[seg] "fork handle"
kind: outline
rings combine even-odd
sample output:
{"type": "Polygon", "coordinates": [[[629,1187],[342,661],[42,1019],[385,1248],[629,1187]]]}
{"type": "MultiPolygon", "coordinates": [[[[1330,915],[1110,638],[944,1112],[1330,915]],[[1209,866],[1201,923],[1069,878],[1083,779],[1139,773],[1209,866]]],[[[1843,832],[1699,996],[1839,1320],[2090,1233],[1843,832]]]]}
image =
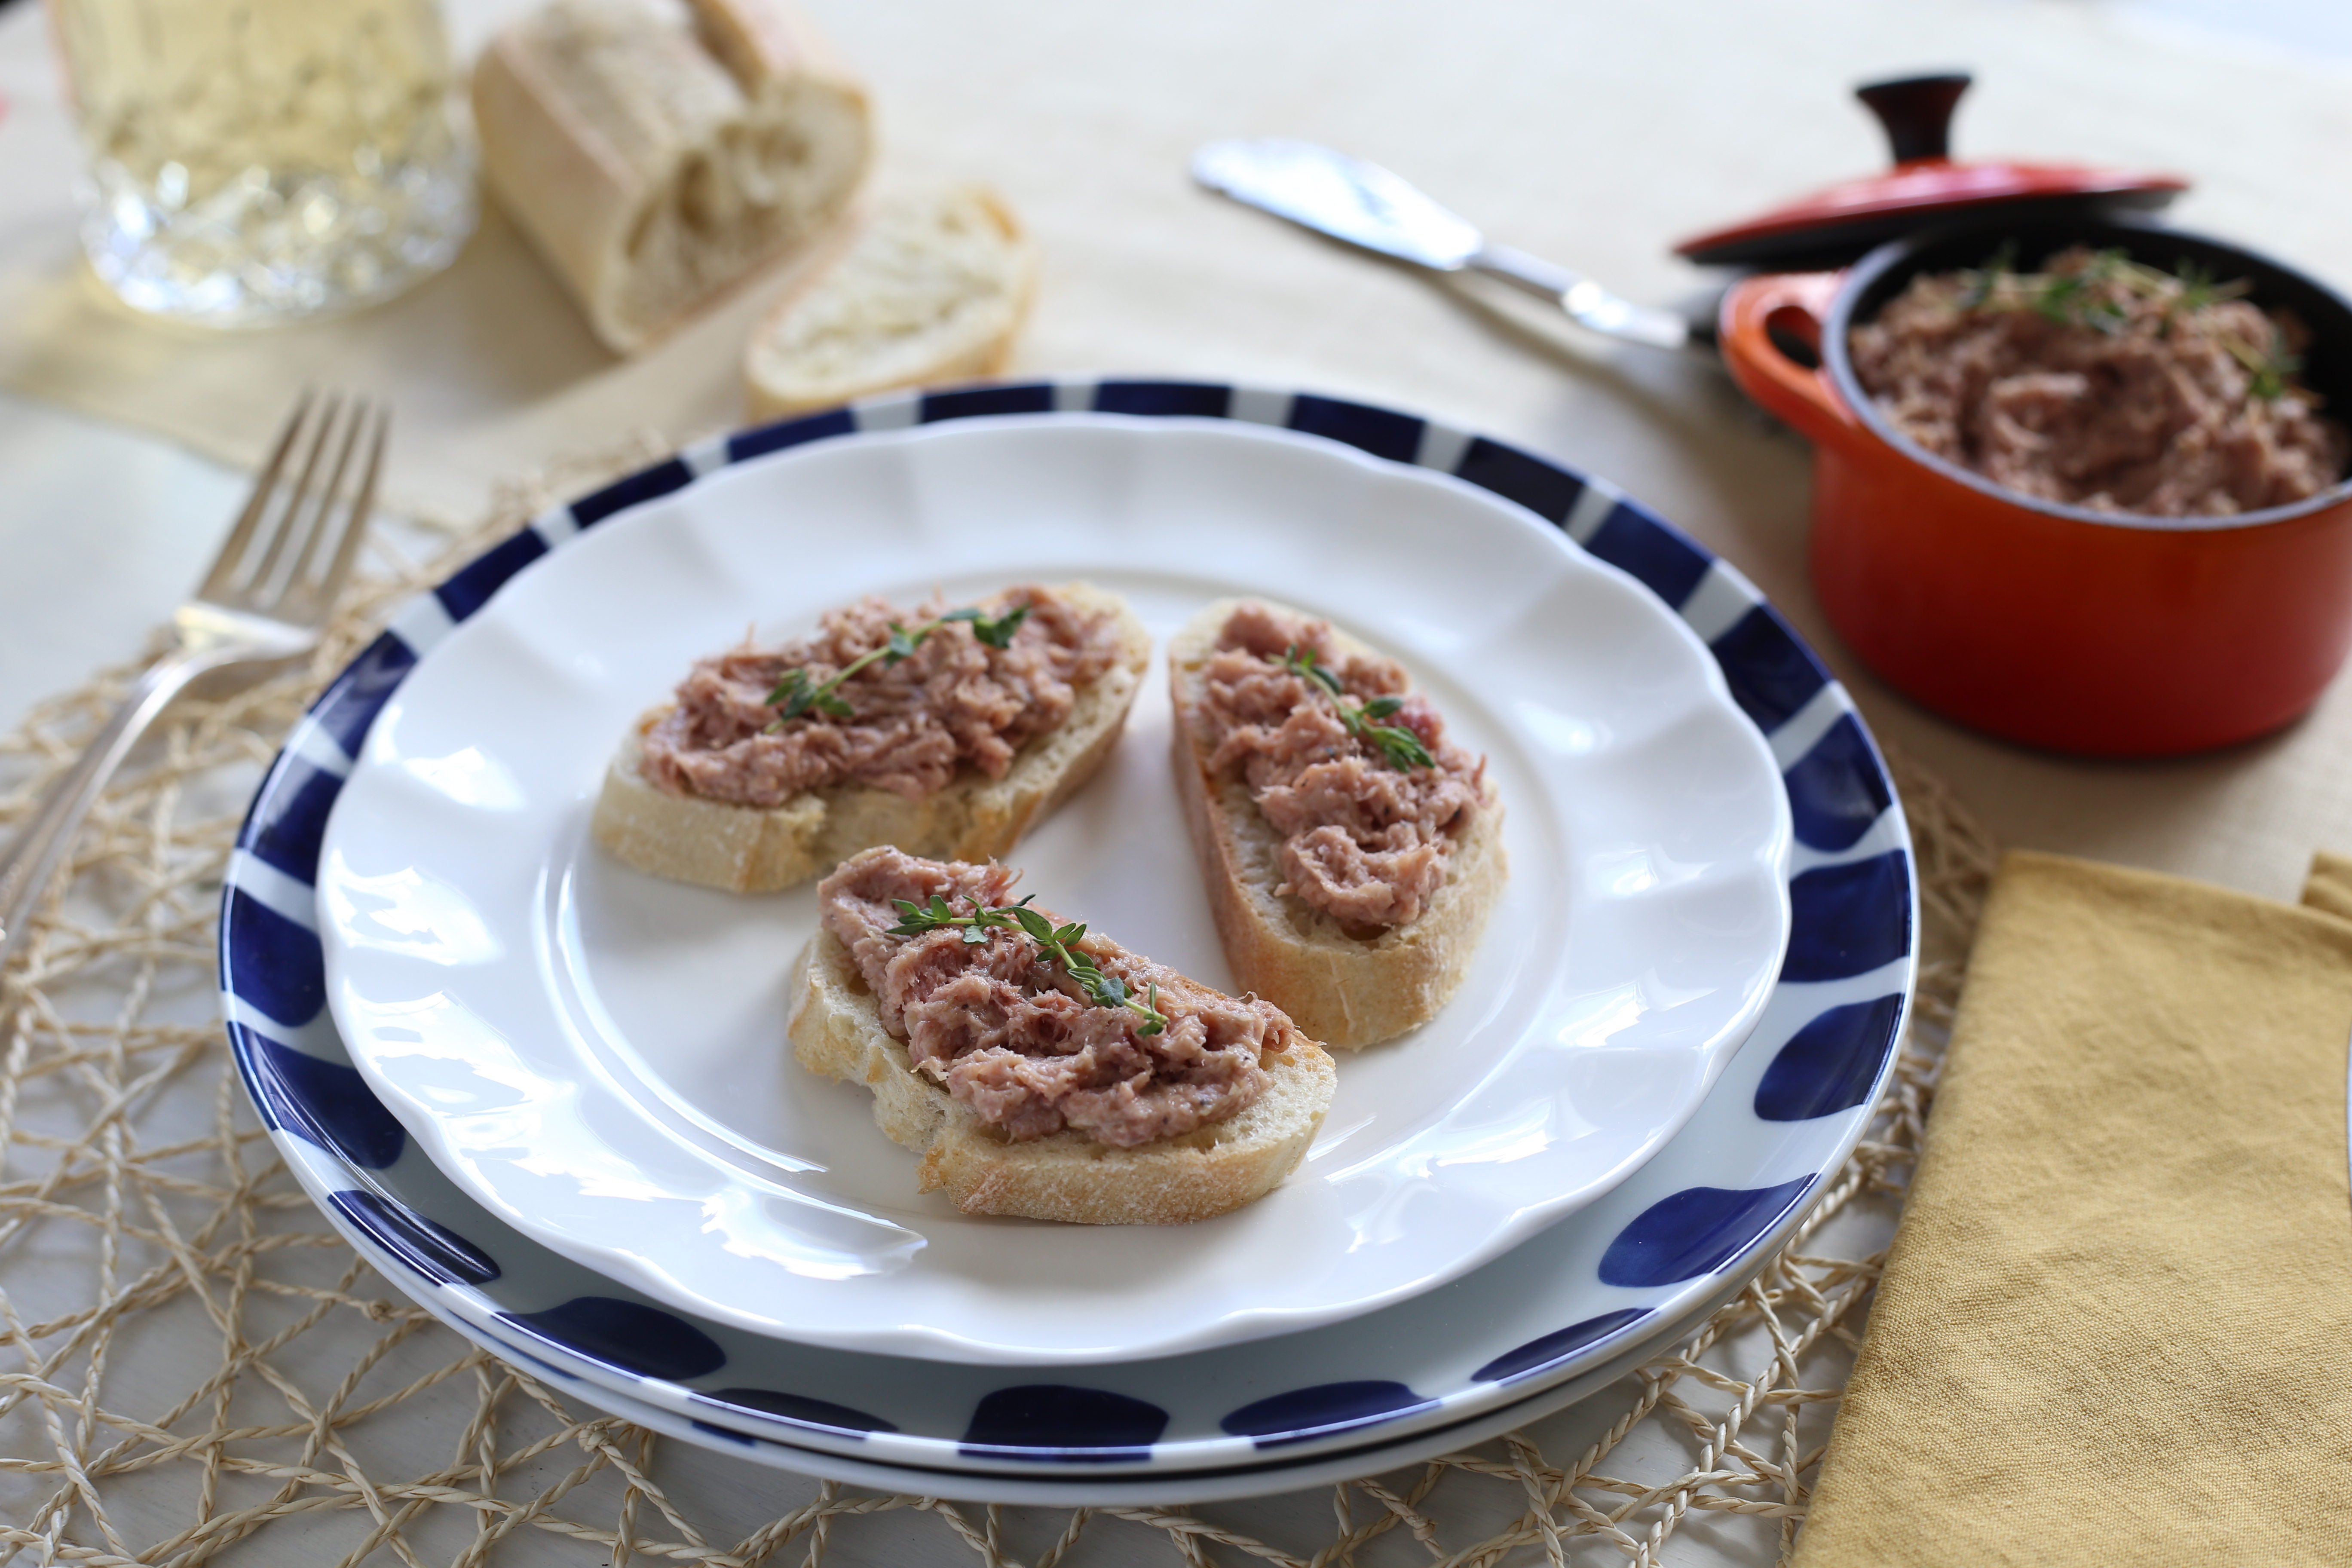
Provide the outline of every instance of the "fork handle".
{"type": "Polygon", "coordinates": [[[22,937],[27,921],[87,814],[139,738],[171,701],[197,676],[229,660],[217,649],[182,649],[165,657],[142,674],[127,697],[70,768],[51,785],[30,820],[0,861],[0,967],[5,967],[22,937]]]}

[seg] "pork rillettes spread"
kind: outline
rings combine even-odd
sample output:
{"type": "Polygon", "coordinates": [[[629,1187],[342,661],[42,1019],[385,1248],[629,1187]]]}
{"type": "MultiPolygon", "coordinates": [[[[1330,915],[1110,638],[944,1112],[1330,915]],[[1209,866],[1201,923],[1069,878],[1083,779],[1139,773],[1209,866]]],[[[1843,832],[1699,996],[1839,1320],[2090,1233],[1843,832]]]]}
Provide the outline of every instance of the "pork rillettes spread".
{"type": "Polygon", "coordinates": [[[1339,651],[1328,622],[1306,619],[1253,602],[1235,607],[1202,673],[1200,708],[1213,774],[1237,769],[1267,822],[1281,835],[1282,893],[1293,895],[1357,932],[1374,932],[1416,920],[1445,880],[1452,849],[1480,811],[1493,808],[1484,763],[1446,740],[1443,720],[1424,697],[1410,691],[1402,667],[1375,655],[1339,651]],[[1429,757],[1429,765],[1407,766],[1348,725],[1338,702],[1360,711],[1385,699],[1398,703],[1378,721],[1410,731],[1429,757]],[[1344,697],[1297,673],[1296,655],[1307,653],[1337,679],[1344,697]]]}
{"type": "Polygon", "coordinates": [[[1848,340],[1854,374],[1894,426],[1926,450],[2027,496],[2103,510],[2168,516],[2233,514],[2300,501],[2341,479],[2352,438],[2293,377],[2303,331],[2290,317],[2273,317],[2225,287],[2174,277],[2109,253],[2077,247],[2053,258],[2041,274],[2020,274],[1999,267],[1918,277],[1848,340]]]}
{"type": "Polygon", "coordinates": [[[1169,1021],[1160,1033],[1141,1034],[1136,1011],[1093,1004],[1066,973],[1042,960],[1038,945],[1022,932],[992,928],[976,943],[954,928],[900,937],[890,932],[903,920],[895,900],[923,905],[939,894],[958,915],[1009,904],[1015,874],[1002,866],[932,861],[883,846],[851,858],[818,884],[820,916],[825,930],[843,943],[877,1001],[885,1030],[906,1043],[914,1067],[1011,1142],[1027,1142],[1072,1128],[1108,1146],[1130,1148],[1230,1119],[1258,1100],[1270,1083],[1261,1056],[1286,1048],[1297,1035],[1287,1016],[1265,1002],[1228,997],[1094,934],[1078,945],[1107,975],[1118,977],[1139,998],[1157,986],[1156,1007],[1169,1021]]]}
{"type": "Polygon", "coordinates": [[[991,778],[1003,778],[1024,742],[1060,725],[1071,713],[1077,689],[1100,677],[1119,657],[1118,633],[1110,611],[1082,609],[1049,588],[1024,584],[994,596],[980,606],[991,617],[1027,609],[1004,648],[983,642],[969,621],[948,621],[930,630],[910,654],[894,662],[877,660],[847,679],[834,694],[851,710],[847,717],[814,708],[772,729],[780,710],[768,700],[780,680],[797,668],[819,685],[889,640],[894,626],[912,631],[937,618],[944,605],[909,613],[875,596],[825,614],[814,637],[764,649],[750,644],[699,660],[677,691],[674,706],[643,735],[640,767],[647,781],[670,794],[769,809],[809,790],[856,781],[918,800],[945,786],[967,763],[991,778]]]}

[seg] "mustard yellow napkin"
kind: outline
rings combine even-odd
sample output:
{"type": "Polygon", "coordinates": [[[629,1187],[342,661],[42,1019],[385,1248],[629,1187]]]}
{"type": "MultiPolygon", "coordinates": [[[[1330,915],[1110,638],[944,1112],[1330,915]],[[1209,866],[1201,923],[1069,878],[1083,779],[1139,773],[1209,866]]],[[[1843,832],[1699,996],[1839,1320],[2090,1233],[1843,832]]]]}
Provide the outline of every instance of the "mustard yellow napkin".
{"type": "Polygon", "coordinates": [[[2004,859],[1981,925],[1920,1165],[1795,1557],[1799,1568],[2090,1564],[2352,1564],[2352,1185],[2347,1185],[2347,1073],[2352,1015],[2352,864],[2320,857],[2301,909],[2157,875],[2019,853],[2004,859]]]}

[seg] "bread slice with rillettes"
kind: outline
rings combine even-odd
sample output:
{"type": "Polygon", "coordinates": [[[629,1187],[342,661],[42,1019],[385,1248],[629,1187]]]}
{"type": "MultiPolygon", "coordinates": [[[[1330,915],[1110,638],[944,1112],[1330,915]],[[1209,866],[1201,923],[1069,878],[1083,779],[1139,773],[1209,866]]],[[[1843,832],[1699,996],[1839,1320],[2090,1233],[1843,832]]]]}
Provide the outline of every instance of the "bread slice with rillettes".
{"type": "Polygon", "coordinates": [[[877,1001],[841,942],[821,929],[803,952],[792,981],[788,1034],[797,1061],[814,1073],[869,1089],[876,1122],[891,1140],[922,1156],[916,1174],[920,1192],[941,1191],[965,1213],[1101,1225],[1187,1223],[1224,1214],[1263,1196],[1297,1168],[1311,1145],[1337,1087],[1333,1060],[1313,1041],[1296,1035],[1260,1058],[1273,1081],[1260,1099],[1227,1121],[1133,1148],[1114,1148],[1071,1129],[1029,1142],[1009,1142],[988,1129],[971,1110],[914,1068],[906,1045],[884,1029],[877,1001]]]}
{"type": "MultiPolygon", "coordinates": [[[[1244,600],[1217,601],[1192,619],[1169,644],[1170,671],[1175,715],[1173,762],[1184,816],[1234,983],[1283,1008],[1305,1031],[1332,1048],[1352,1048],[1392,1038],[1431,1019],[1460,987],[1507,877],[1507,861],[1501,837],[1503,810],[1490,783],[1487,801],[1451,851],[1447,877],[1415,920],[1370,934],[1354,934],[1339,921],[1283,889],[1282,835],[1262,816],[1244,779],[1208,767],[1213,746],[1202,709],[1202,673],[1229,616],[1244,600]]],[[[1343,652],[1374,651],[1335,628],[1332,641],[1343,652]]],[[[1317,618],[1262,598],[1253,601],[1304,619],[1317,618]]]]}
{"type": "Polygon", "coordinates": [[[639,717],[609,765],[592,817],[592,836],[601,847],[632,868],[665,878],[736,892],[770,892],[802,882],[865,847],[883,843],[934,858],[983,861],[1007,854],[1025,832],[1083,786],[1110,756],[1149,662],[1152,639],[1123,599],[1079,582],[1055,590],[1079,609],[1109,611],[1118,628],[1118,656],[1109,668],[1076,690],[1073,710],[1062,724],[1026,743],[1001,780],[965,767],[945,786],[919,801],[855,781],[804,792],[774,807],[757,807],[666,792],[646,778],[641,766],[642,736],[670,710],[666,704],[639,717]]]}

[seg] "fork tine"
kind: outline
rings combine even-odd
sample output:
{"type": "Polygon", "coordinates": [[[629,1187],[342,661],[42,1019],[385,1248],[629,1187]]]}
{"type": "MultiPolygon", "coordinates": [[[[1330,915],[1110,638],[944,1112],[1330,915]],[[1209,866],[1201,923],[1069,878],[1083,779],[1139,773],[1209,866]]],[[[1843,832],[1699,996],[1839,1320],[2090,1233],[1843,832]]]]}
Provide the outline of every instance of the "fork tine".
{"type": "Polygon", "coordinates": [[[286,577],[281,597],[293,600],[311,588],[313,568],[321,558],[331,554],[338,542],[338,523],[348,528],[348,515],[339,515],[336,505],[354,451],[359,447],[373,410],[367,399],[355,398],[350,405],[349,417],[325,483],[318,496],[315,523],[308,531],[300,550],[286,577]]]}
{"type": "Polygon", "coordinates": [[[197,591],[201,597],[218,597],[228,589],[276,487],[281,468],[316,399],[313,389],[305,388],[282,427],[267,464],[257,476],[247,502],[197,591]]]}
{"type": "Polygon", "coordinates": [[[372,521],[374,500],[382,460],[388,439],[389,410],[376,408],[374,430],[367,462],[341,540],[319,590],[318,616],[322,621],[330,611],[350,574],[361,543],[372,521]]]}
{"type": "Polygon", "coordinates": [[[246,580],[246,597],[257,597],[281,591],[271,589],[289,543],[323,516],[323,505],[314,503],[313,483],[346,402],[341,394],[330,394],[311,434],[302,468],[258,563],[246,580]]]}

